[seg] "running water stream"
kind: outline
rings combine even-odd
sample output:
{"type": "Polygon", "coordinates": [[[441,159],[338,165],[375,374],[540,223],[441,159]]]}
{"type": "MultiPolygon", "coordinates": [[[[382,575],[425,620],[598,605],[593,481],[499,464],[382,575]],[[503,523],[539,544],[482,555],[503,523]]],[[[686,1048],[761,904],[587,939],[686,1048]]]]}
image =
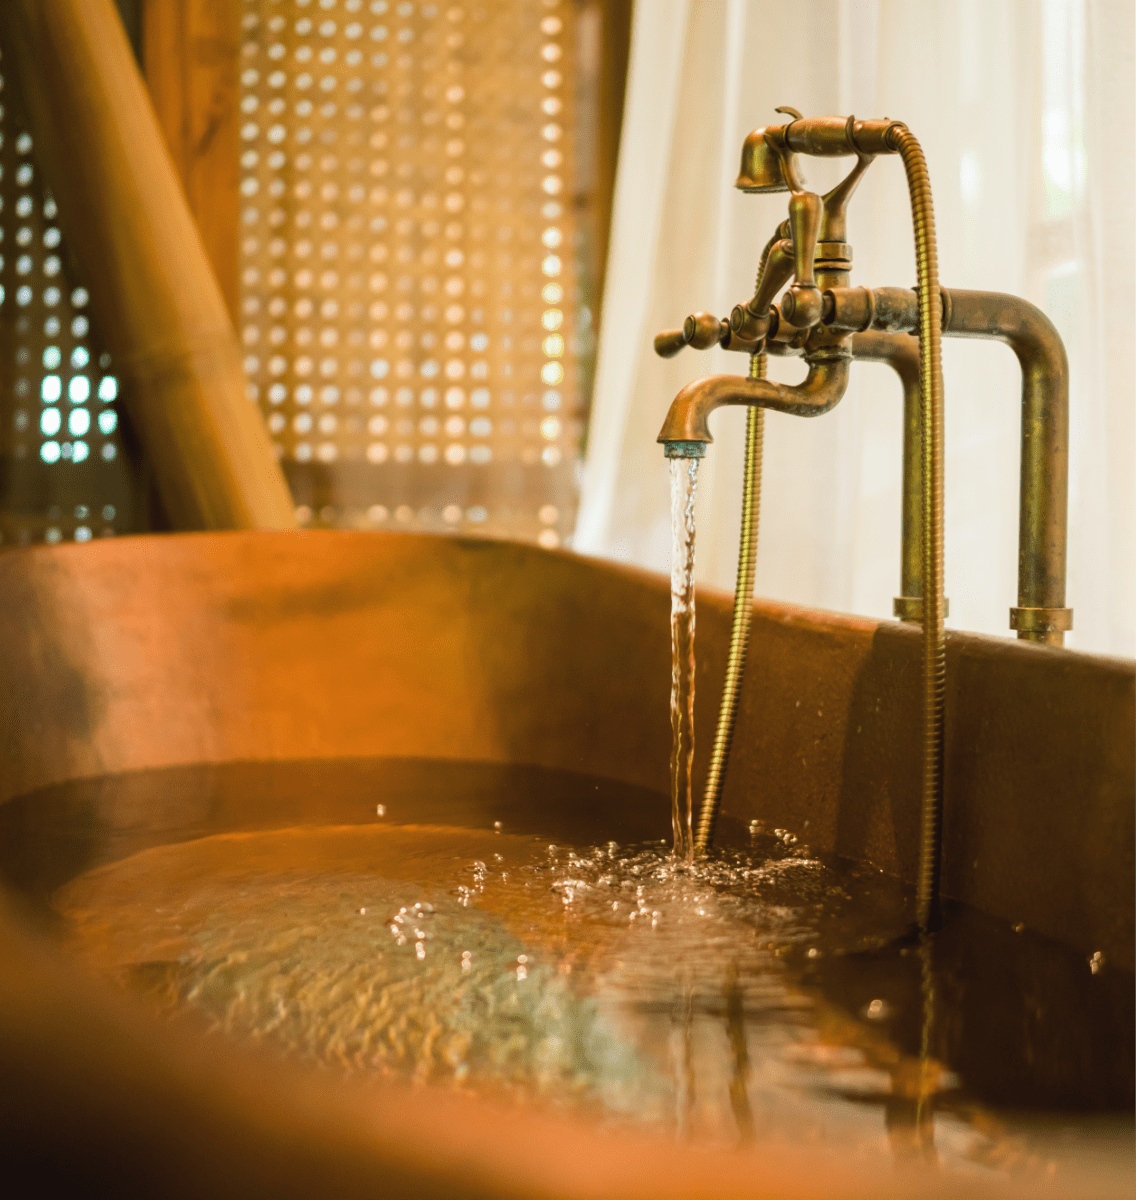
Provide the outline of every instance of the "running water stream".
{"type": "Polygon", "coordinates": [[[691,865],[694,855],[693,824],[693,795],[695,659],[694,649],[695,627],[695,500],[699,459],[694,457],[675,457],[670,459],[672,544],[671,579],[671,629],[672,663],[671,713],[672,735],[671,784],[675,862],[691,865]]]}

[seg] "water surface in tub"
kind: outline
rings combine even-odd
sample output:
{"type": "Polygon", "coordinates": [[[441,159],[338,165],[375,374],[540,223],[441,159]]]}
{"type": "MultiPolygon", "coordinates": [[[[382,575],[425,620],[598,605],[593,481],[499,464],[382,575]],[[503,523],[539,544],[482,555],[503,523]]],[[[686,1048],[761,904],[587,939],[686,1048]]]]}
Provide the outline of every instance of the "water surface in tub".
{"type": "Polygon", "coordinates": [[[433,1083],[591,1116],[607,1126],[646,1126],[705,1144],[817,1141],[918,1160],[946,1159],[975,1170],[1062,1171],[1130,1149],[1129,1121],[1101,1115],[1131,1105],[1131,978],[966,910],[954,910],[929,951],[894,942],[908,920],[908,896],[871,868],[814,855],[801,832],[737,829],[711,863],[676,871],[669,853],[664,796],[564,772],[405,761],[344,764],[239,764],[94,781],[3,811],[8,835],[34,851],[7,862],[29,891],[50,894],[73,951],[163,1012],[195,1023],[210,1036],[249,1039],[320,1068],[433,1083]]]}

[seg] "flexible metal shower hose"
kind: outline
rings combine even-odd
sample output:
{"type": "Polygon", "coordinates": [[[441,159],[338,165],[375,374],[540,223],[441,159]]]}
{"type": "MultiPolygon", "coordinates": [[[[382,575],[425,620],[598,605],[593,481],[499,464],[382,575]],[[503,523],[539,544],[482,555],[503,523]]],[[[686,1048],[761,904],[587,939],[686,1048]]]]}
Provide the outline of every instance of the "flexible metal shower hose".
{"type": "Polygon", "coordinates": [[[944,455],[944,394],[941,361],[941,308],[935,226],[929,174],[923,152],[916,138],[905,127],[895,126],[889,137],[904,164],[910,195],[916,249],[923,429],[922,449],[923,471],[922,523],[923,527],[923,742],[920,856],[917,883],[917,921],[922,930],[932,929],[937,922],[942,807],[945,680],[944,583],[943,557],[944,455]]]}
{"type": "MultiPolygon", "coordinates": [[[[747,655],[760,507],[764,414],[764,409],[754,406],[747,408],[746,445],[741,529],[732,626],[723,694],[707,782],[700,811],[695,846],[697,853],[704,854],[712,842],[720,803],[747,655]]],[[[750,378],[765,379],[767,356],[762,354],[751,356],[750,378]]]]}

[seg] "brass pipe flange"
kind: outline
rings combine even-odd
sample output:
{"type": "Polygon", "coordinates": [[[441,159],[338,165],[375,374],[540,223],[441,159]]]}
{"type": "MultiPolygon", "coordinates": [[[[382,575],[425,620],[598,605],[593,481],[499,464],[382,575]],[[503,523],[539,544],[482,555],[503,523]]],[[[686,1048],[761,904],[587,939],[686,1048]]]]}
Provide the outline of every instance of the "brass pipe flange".
{"type": "Polygon", "coordinates": [[[1073,629],[1073,609],[1069,607],[1048,606],[1044,607],[1029,607],[1015,606],[1010,608],[1010,627],[1018,632],[1019,639],[1041,641],[1060,646],[1064,644],[1064,633],[1073,629]]]}

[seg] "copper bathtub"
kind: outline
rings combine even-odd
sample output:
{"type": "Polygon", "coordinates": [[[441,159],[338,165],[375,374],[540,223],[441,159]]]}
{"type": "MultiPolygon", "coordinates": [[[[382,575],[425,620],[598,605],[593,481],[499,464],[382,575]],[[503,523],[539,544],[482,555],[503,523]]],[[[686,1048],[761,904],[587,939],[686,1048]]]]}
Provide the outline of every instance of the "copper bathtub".
{"type": "MultiPolygon", "coordinates": [[[[663,578],[562,553],[486,541],[331,532],[183,535],[9,552],[0,559],[4,765],[0,811],[31,813],[54,789],[157,768],[242,762],[415,758],[561,768],[635,787],[645,802],[668,791],[669,588],[663,578]]],[[[0,921],[0,1110],[7,1160],[20,1163],[22,1195],[91,1194],[198,1196],[858,1196],[987,1194],[976,1182],[883,1175],[831,1154],[770,1148],[757,1178],[751,1161],[604,1135],[563,1121],[499,1110],[444,1093],[334,1084],[235,1049],[209,1051],[68,962],[22,892],[8,852],[10,883],[0,921]]],[[[943,890],[947,896],[1131,972],[1133,964],[1133,663],[962,633],[949,635],[943,890]]],[[[919,817],[919,629],[897,624],[760,602],[754,608],[749,666],[723,805],[723,828],[758,820],[808,831],[816,849],[874,863],[902,880],[915,874],[919,817]]],[[[699,598],[699,739],[709,745],[729,632],[731,599],[708,592],[699,598]]]]}

